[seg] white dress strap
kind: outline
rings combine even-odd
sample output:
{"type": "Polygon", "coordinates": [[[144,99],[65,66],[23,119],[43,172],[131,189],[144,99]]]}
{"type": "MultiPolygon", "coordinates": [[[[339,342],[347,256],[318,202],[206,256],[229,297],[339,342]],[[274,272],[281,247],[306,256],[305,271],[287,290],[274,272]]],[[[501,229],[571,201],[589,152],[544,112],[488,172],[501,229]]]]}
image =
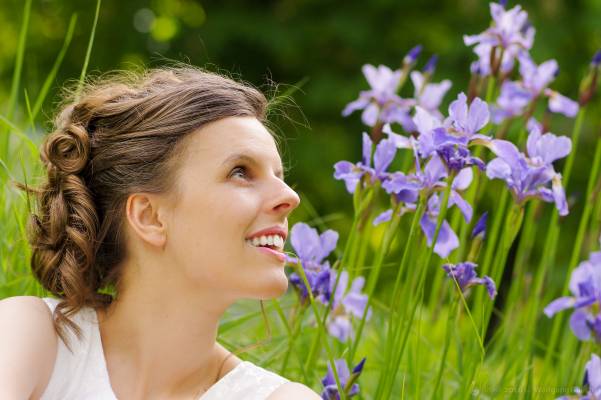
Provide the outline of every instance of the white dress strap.
{"type": "MultiPolygon", "coordinates": [[[[70,345],[73,352],[70,351],[59,337],[57,355],[50,381],[41,397],[42,400],[117,400],[112,391],[105,364],[95,310],[91,308],[83,308],[71,318],[81,329],[82,336],[80,341],[70,329],[66,330],[70,345]]],[[[60,300],[51,298],[43,298],[52,313],[60,300]]]]}

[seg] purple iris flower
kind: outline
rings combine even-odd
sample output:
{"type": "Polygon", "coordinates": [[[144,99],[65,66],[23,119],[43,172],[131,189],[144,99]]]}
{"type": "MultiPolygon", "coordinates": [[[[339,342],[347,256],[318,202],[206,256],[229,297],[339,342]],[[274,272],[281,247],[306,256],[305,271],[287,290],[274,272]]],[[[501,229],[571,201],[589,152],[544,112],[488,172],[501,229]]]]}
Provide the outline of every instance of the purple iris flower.
{"type": "MultiPolygon", "coordinates": [[[[395,172],[381,186],[389,193],[394,195],[397,202],[403,202],[408,203],[405,208],[401,209],[401,214],[408,211],[414,211],[420,192],[430,193],[434,190],[443,190],[447,183],[443,180],[449,177],[445,167],[438,154],[434,154],[427,163],[422,172],[418,157],[416,157],[416,174],[405,175],[401,172],[395,172]]],[[[451,191],[449,201],[449,207],[455,206],[459,208],[467,222],[471,220],[473,212],[471,205],[463,199],[459,192],[466,190],[469,186],[473,178],[473,171],[469,167],[461,170],[455,177],[451,185],[451,191]]],[[[427,239],[428,245],[431,247],[436,228],[437,220],[440,209],[440,197],[435,193],[429,196],[426,210],[420,221],[420,225],[427,239]]],[[[444,220],[441,226],[434,250],[440,257],[447,257],[450,252],[459,246],[458,238],[448,222],[444,220]]],[[[390,220],[393,214],[392,210],[388,210],[378,215],[374,220],[374,225],[390,220]]]]}
{"type": "MultiPolygon", "coordinates": [[[[365,278],[361,276],[355,278],[348,293],[347,288],[349,279],[348,272],[343,270],[339,279],[338,285],[335,292],[333,292],[336,276],[334,270],[330,279],[330,292],[334,293],[331,304],[332,310],[328,317],[328,321],[327,325],[329,334],[344,342],[351,336],[352,329],[351,316],[362,318],[366,306],[368,301],[368,296],[361,293],[363,287],[365,282],[365,278]]],[[[366,319],[370,319],[372,312],[371,306],[366,315],[366,319]]]]}
{"type": "Polygon", "coordinates": [[[406,136],[396,133],[391,129],[390,124],[385,124],[382,129],[383,133],[387,134],[388,138],[394,143],[397,148],[402,149],[413,149],[413,144],[410,138],[406,136]]]}
{"type": "Polygon", "coordinates": [[[486,276],[478,278],[475,271],[477,264],[470,262],[463,262],[456,264],[446,264],[442,267],[447,273],[448,277],[456,280],[463,293],[470,287],[476,285],[482,285],[486,287],[489,297],[493,300],[497,293],[495,283],[490,277],[486,276]]]}
{"type": "Polygon", "coordinates": [[[518,57],[520,62],[520,69],[521,81],[506,81],[502,84],[500,94],[497,100],[497,106],[493,108],[493,122],[498,123],[509,117],[514,117],[523,113],[528,105],[537,98],[542,95],[546,96],[549,100],[548,105],[549,110],[556,113],[560,113],[568,117],[574,117],[577,113],[579,109],[578,103],[547,87],[555,78],[559,70],[557,63],[554,59],[549,60],[539,65],[535,64],[526,52],[521,52],[518,57]]]}
{"type": "Polygon", "coordinates": [[[356,164],[345,161],[337,162],[334,166],[335,170],[334,177],[335,179],[344,181],[348,192],[353,193],[358,183],[364,175],[369,176],[369,181],[372,185],[377,181],[383,181],[391,174],[386,171],[392,162],[396,154],[397,148],[393,140],[389,139],[381,140],[376,147],[373,157],[373,168],[371,161],[371,155],[373,144],[368,134],[363,132],[362,160],[356,164]]]}
{"type": "Polygon", "coordinates": [[[590,359],[587,363],[585,367],[585,374],[584,381],[583,385],[589,387],[588,398],[589,400],[601,398],[601,360],[598,355],[592,354],[590,359]]]}
{"type": "Polygon", "coordinates": [[[517,203],[520,204],[528,198],[535,197],[547,202],[554,202],[561,216],[568,215],[568,207],[561,181],[561,174],[555,172],[552,164],[555,160],[566,157],[571,152],[571,140],[564,136],[558,137],[552,133],[541,134],[539,128],[535,124],[530,131],[527,143],[527,156],[520,152],[513,143],[503,140],[493,140],[489,147],[498,156],[487,164],[486,173],[489,179],[501,179],[506,182],[517,203]],[[551,182],[552,190],[546,186],[551,182]]]}
{"type": "MultiPolygon", "coordinates": [[[[437,153],[432,154],[422,171],[416,143],[413,147],[416,164],[416,172],[412,174],[405,174],[401,172],[393,172],[382,184],[387,193],[391,194],[397,203],[407,203],[400,210],[401,215],[406,212],[415,210],[417,201],[421,192],[429,196],[426,211],[419,222],[430,246],[434,237],[440,206],[440,200],[437,194],[431,192],[444,190],[447,184],[444,179],[448,178],[447,168],[437,153]]],[[[467,222],[471,220],[473,212],[471,205],[463,199],[459,192],[466,190],[469,186],[473,178],[473,171],[469,166],[459,170],[452,183],[448,207],[455,205],[459,208],[467,222]]],[[[459,245],[458,237],[445,219],[441,226],[434,250],[440,257],[445,257],[459,245]]],[[[393,210],[386,210],[374,219],[373,226],[390,220],[393,214],[393,210]]]]}
{"type": "MultiPolygon", "coordinates": [[[[339,235],[334,230],[328,230],[319,235],[317,230],[304,223],[297,223],[292,227],[290,235],[291,244],[295,251],[298,258],[286,255],[287,262],[295,265],[300,263],[304,271],[313,294],[318,300],[326,304],[330,301],[331,293],[330,285],[331,271],[330,264],[325,258],[335,249],[339,235]]],[[[290,281],[294,286],[299,288],[301,293],[301,298],[305,301],[308,296],[308,290],[301,277],[295,271],[290,276],[290,281]]]]}
{"type": "MultiPolygon", "coordinates": [[[[509,10],[505,9],[504,5],[496,3],[490,3],[490,10],[493,21],[493,25],[479,35],[464,35],[464,43],[468,46],[477,44],[474,50],[479,57],[477,64],[477,69],[481,75],[487,75],[491,74],[492,70],[490,63],[491,57],[491,52],[495,51],[498,57],[502,49],[503,57],[500,62],[500,68],[503,73],[507,73],[511,71],[513,67],[514,60],[521,50],[529,50],[533,45],[535,30],[528,21],[528,14],[518,5],[509,10]]],[[[476,68],[472,65],[472,69],[476,68]]]]}
{"type": "MultiPolygon", "coordinates": [[[[468,167],[461,170],[455,177],[451,185],[451,189],[448,207],[457,206],[467,222],[471,221],[473,210],[470,204],[462,198],[459,192],[465,191],[469,186],[473,179],[473,170],[468,167]]],[[[438,194],[434,193],[428,199],[426,211],[420,221],[420,225],[427,239],[428,246],[431,246],[435,233],[440,207],[441,199],[438,194]]],[[[440,228],[438,237],[434,248],[434,252],[443,258],[447,257],[450,252],[459,246],[459,238],[445,219],[440,228]]],[[[424,183],[432,188],[435,187],[444,187],[448,184],[442,180],[449,177],[442,162],[438,156],[434,155],[429,161],[424,170],[424,183]]]]}
{"type": "MultiPolygon", "coordinates": [[[[355,381],[361,373],[365,363],[366,359],[365,357],[353,368],[352,375],[349,371],[348,365],[345,359],[338,359],[334,361],[335,366],[341,386],[344,390],[348,390],[347,397],[352,397],[359,393],[359,384],[353,383],[350,388],[345,389],[348,382],[352,380],[355,381]]],[[[340,400],[341,398],[330,364],[328,362],[328,372],[322,380],[322,384],[325,386],[321,396],[323,400],[340,400]]]]}
{"type": "MultiPolygon", "coordinates": [[[[598,311],[601,304],[601,251],[591,253],[588,260],[582,262],[572,273],[569,286],[572,296],[561,297],[553,301],[544,309],[544,313],[549,317],[560,311],[570,308],[574,309],[570,319],[570,326],[574,334],[581,340],[588,340],[591,336],[591,331],[597,342],[601,342],[601,313],[598,311]]],[[[599,241],[601,243],[601,237],[599,241]]]]}
{"type": "Polygon", "coordinates": [[[587,395],[581,399],[584,400],[592,400],[601,398],[601,358],[597,355],[593,353],[590,360],[587,363],[585,367],[585,374],[583,382],[583,386],[588,387],[589,390],[587,395]]]}
{"type": "MultiPolygon", "coordinates": [[[[474,53],[478,56],[478,60],[473,62],[470,66],[471,72],[482,76],[487,76],[492,74],[492,67],[490,63],[492,52],[497,51],[496,56],[500,56],[500,50],[495,46],[485,43],[479,43],[474,48],[474,53]]],[[[504,74],[509,74],[513,69],[515,64],[515,60],[519,51],[519,47],[515,46],[511,46],[508,50],[503,51],[499,66],[499,70],[504,74]]]]}
{"type": "Polygon", "coordinates": [[[393,71],[386,66],[381,65],[377,68],[367,64],[363,66],[362,70],[371,88],[371,90],[361,91],[358,99],[348,104],[343,110],[342,115],[347,116],[357,110],[363,110],[362,119],[363,123],[369,126],[374,126],[377,122],[390,123],[396,122],[403,123],[408,117],[410,109],[416,102],[412,99],[403,99],[396,94],[397,88],[400,83],[403,72],[399,70],[393,71]]]}
{"type": "MultiPolygon", "coordinates": [[[[412,71],[410,75],[411,80],[414,86],[414,97],[418,105],[442,121],[443,117],[439,110],[439,107],[445,95],[452,85],[451,81],[447,79],[442,81],[439,83],[428,83],[426,75],[430,75],[424,69],[424,73],[417,71],[412,71]]],[[[408,131],[416,131],[417,127],[408,131]]]]}
{"type": "Polygon", "coordinates": [[[486,144],[491,140],[488,136],[476,133],[489,122],[489,113],[487,104],[479,98],[475,98],[470,106],[467,105],[467,98],[464,93],[459,93],[458,98],[449,105],[449,116],[443,123],[435,116],[418,106],[413,120],[420,134],[417,143],[418,150],[421,157],[426,158],[436,152],[444,161],[446,166],[453,170],[458,171],[468,166],[475,165],[484,170],[484,164],[480,159],[472,156],[468,148],[468,144],[486,144]]]}
{"type": "Polygon", "coordinates": [[[575,392],[578,396],[561,396],[555,400],[572,400],[576,399],[581,400],[595,400],[601,398],[601,359],[598,355],[593,353],[590,360],[587,363],[585,367],[585,373],[583,381],[583,386],[588,389],[587,395],[580,396],[583,391],[579,388],[575,388],[575,392]]]}

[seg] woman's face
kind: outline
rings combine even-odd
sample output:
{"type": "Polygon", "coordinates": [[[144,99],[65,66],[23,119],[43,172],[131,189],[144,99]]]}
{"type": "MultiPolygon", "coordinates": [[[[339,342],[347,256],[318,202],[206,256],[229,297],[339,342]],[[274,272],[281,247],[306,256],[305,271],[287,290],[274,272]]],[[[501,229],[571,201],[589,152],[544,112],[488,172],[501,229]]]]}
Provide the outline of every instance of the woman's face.
{"type": "Polygon", "coordinates": [[[233,298],[272,298],[282,295],[287,289],[288,281],[284,271],[284,261],[271,251],[253,245],[246,239],[266,228],[281,227],[287,236],[288,226],[287,217],[300,203],[299,195],[283,181],[282,162],[273,137],[255,117],[229,117],[214,122],[191,134],[177,177],[179,192],[177,203],[171,208],[168,216],[166,249],[167,255],[181,271],[186,282],[196,289],[209,290],[233,298]]]}

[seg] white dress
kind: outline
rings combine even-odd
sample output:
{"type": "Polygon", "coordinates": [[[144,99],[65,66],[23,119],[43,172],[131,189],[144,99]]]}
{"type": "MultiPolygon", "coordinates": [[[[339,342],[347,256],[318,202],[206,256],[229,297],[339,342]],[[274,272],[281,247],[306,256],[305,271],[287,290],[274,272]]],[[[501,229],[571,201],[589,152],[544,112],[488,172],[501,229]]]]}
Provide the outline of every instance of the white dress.
{"type": "MultiPolygon", "coordinates": [[[[82,337],[79,341],[71,330],[67,330],[72,348],[73,354],[69,350],[59,337],[57,356],[52,374],[49,383],[41,397],[42,400],[118,400],[112,390],[104,356],[96,312],[93,308],[86,307],[72,317],[82,330],[82,337]]],[[[285,378],[258,366],[248,361],[242,361],[200,396],[197,400],[265,400],[277,387],[289,381],[285,378]]],[[[48,298],[43,298],[52,313],[58,302],[58,299],[48,298]]]]}

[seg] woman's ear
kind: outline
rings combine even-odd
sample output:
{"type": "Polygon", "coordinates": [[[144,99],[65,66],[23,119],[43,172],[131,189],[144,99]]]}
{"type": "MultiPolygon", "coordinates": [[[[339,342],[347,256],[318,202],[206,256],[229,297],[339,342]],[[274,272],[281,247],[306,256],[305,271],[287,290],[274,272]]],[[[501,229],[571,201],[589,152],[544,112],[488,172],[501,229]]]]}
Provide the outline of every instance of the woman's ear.
{"type": "Polygon", "coordinates": [[[163,215],[160,210],[158,199],[150,194],[144,193],[134,193],[129,196],[126,203],[126,216],[129,224],[135,233],[145,242],[153,246],[163,248],[166,242],[166,227],[163,215]]]}

